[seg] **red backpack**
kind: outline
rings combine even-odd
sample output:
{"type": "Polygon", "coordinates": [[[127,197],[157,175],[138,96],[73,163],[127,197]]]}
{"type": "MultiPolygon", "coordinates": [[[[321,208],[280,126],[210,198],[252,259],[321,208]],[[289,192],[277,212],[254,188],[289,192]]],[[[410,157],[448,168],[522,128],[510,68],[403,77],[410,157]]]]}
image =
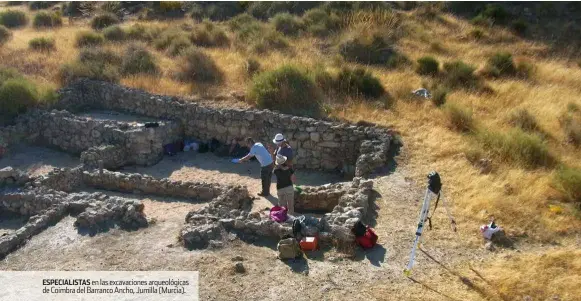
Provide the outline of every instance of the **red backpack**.
{"type": "Polygon", "coordinates": [[[362,236],[356,237],[356,241],[362,248],[367,249],[373,248],[376,244],[378,239],[378,237],[375,233],[372,228],[368,227],[367,228],[365,232],[362,236]]]}

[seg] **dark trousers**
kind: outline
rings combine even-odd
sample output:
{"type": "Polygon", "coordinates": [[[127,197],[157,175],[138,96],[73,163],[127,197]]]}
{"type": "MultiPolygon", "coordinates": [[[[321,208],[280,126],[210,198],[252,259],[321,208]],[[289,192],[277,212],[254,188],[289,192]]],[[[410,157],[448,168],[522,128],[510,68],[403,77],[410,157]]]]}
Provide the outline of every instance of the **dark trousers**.
{"type": "Polygon", "coordinates": [[[273,172],[273,166],[271,163],[270,165],[263,167],[261,167],[261,173],[260,171],[262,186],[262,193],[268,195],[270,190],[272,174],[273,172]]]}

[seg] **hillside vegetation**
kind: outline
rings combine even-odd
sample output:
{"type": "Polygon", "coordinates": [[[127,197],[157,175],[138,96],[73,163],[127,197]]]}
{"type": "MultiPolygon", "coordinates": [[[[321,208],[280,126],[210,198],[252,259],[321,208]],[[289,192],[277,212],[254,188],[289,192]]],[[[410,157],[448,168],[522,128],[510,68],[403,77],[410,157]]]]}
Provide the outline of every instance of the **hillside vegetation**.
{"type": "MultiPolygon", "coordinates": [[[[508,6],[460,3],[406,4],[331,2],[263,2],[195,3],[163,2],[141,7],[126,7],[126,2],[88,3],[60,3],[62,14],[31,10],[25,5],[0,8],[0,104],[14,102],[9,93],[18,93],[25,102],[11,105],[10,117],[44,101],[40,91],[61,86],[78,77],[87,77],[114,82],[156,93],[182,96],[228,94],[244,95],[244,105],[307,115],[371,122],[390,127],[400,133],[403,144],[401,163],[414,172],[416,180],[423,184],[427,171],[436,170],[443,175],[444,193],[451,201],[458,220],[461,240],[475,247],[480,247],[479,225],[485,223],[492,214],[505,229],[510,238],[537,253],[524,252],[508,264],[503,258],[493,258],[483,269],[501,289],[504,300],[520,300],[526,295],[548,298],[555,294],[555,282],[562,296],[581,296],[581,287],[566,284],[569,273],[552,267],[562,261],[579,275],[578,251],[574,251],[581,228],[581,63],[579,47],[561,47],[565,33],[546,38],[554,24],[534,23],[508,6]],[[432,101],[412,95],[411,91],[423,87],[432,91],[432,101]],[[17,79],[2,78],[8,69],[18,73],[17,79]],[[526,281],[531,268],[535,269],[535,281],[526,281]],[[556,246],[539,251],[537,247],[548,243],[556,246]],[[29,87],[31,81],[43,89],[29,87]]],[[[581,7],[539,2],[531,6],[535,17],[558,19],[559,8],[572,14],[581,7]]],[[[579,33],[579,25],[572,21],[567,30],[579,33]]],[[[577,41],[571,38],[568,44],[574,46],[577,41]]]]}

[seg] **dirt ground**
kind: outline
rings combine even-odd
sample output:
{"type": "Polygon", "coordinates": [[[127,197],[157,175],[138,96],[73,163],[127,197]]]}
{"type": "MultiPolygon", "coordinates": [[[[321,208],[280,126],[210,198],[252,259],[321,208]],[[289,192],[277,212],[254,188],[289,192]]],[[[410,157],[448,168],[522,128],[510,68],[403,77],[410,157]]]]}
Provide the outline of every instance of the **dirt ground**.
{"type": "MultiPolygon", "coordinates": [[[[284,262],[276,259],[276,241],[261,241],[249,244],[236,239],[226,240],[224,248],[216,250],[189,251],[178,244],[177,235],[188,212],[205,205],[188,203],[176,199],[140,197],[145,205],[145,213],[152,222],[148,228],[132,231],[114,229],[91,236],[79,232],[73,227],[74,217],[67,217],[28,241],[26,245],[0,261],[0,270],[191,270],[200,272],[200,300],[364,300],[481,300],[478,294],[432,260],[419,253],[413,275],[416,283],[402,275],[402,271],[407,263],[423,189],[406,177],[405,168],[400,168],[397,172],[376,180],[376,189],[379,194],[375,227],[380,244],[370,251],[358,251],[355,259],[348,259],[333,250],[308,254],[306,260],[284,262]],[[232,257],[242,255],[246,273],[234,274],[232,257]],[[437,290],[441,282],[446,282],[447,291],[437,290]],[[456,288],[452,293],[448,287],[456,288]]],[[[217,158],[212,155],[185,152],[173,157],[166,157],[156,166],[127,168],[123,171],[142,173],[179,180],[202,181],[248,185],[252,193],[258,192],[260,184],[258,163],[232,164],[225,158],[217,158]]],[[[446,216],[441,212],[434,220],[435,228],[426,234],[424,250],[450,268],[468,261],[477,261],[487,255],[482,248],[469,248],[449,230],[446,216]]],[[[39,174],[53,167],[74,166],[75,159],[46,149],[28,148],[19,153],[14,153],[0,161],[3,167],[9,165],[27,170],[33,174],[39,174]]],[[[337,176],[322,173],[298,171],[299,182],[312,185],[341,181],[337,176]]],[[[11,232],[26,220],[11,219],[0,222],[0,231],[11,232]]],[[[255,209],[270,205],[270,200],[256,199],[255,209]]],[[[116,194],[131,198],[135,195],[116,194]]]]}
{"type": "Polygon", "coordinates": [[[25,171],[32,176],[37,176],[45,174],[56,168],[75,167],[80,163],[79,158],[72,156],[60,151],[44,147],[40,147],[24,145],[17,145],[11,147],[8,153],[3,156],[0,160],[0,169],[8,166],[25,171]]]}

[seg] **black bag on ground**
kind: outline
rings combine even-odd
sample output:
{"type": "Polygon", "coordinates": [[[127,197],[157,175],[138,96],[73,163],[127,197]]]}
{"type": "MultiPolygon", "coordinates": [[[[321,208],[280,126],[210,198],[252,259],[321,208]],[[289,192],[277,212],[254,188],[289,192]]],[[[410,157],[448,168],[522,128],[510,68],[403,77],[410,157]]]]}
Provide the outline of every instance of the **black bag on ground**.
{"type": "Polygon", "coordinates": [[[434,171],[433,171],[428,174],[428,186],[429,190],[435,194],[439,194],[441,190],[442,186],[441,179],[438,173],[434,171]]]}
{"type": "Polygon", "coordinates": [[[357,237],[359,237],[364,236],[367,230],[367,227],[360,221],[358,221],[354,226],[352,230],[352,233],[357,237]]]}
{"type": "Polygon", "coordinates": [[[302,225],[299,219],[297,218],[295,218],[292,225],[292,229],[293,237],[299,239],[299,236],[302,235],[302,225]]]}
{"type": "Polygon", "coordinates": [[[201,153],[207,153],[209,149],[209,147],[207,143],[200,143],[199,145],[198,152],[201,153]]]}
{"type": "Polygon", "coordinates": [[[209,147],[210,152],[214,152],[218,150],[221,144],[217,139],[213,138],[212,138],[210,142],[209,147]]]}

